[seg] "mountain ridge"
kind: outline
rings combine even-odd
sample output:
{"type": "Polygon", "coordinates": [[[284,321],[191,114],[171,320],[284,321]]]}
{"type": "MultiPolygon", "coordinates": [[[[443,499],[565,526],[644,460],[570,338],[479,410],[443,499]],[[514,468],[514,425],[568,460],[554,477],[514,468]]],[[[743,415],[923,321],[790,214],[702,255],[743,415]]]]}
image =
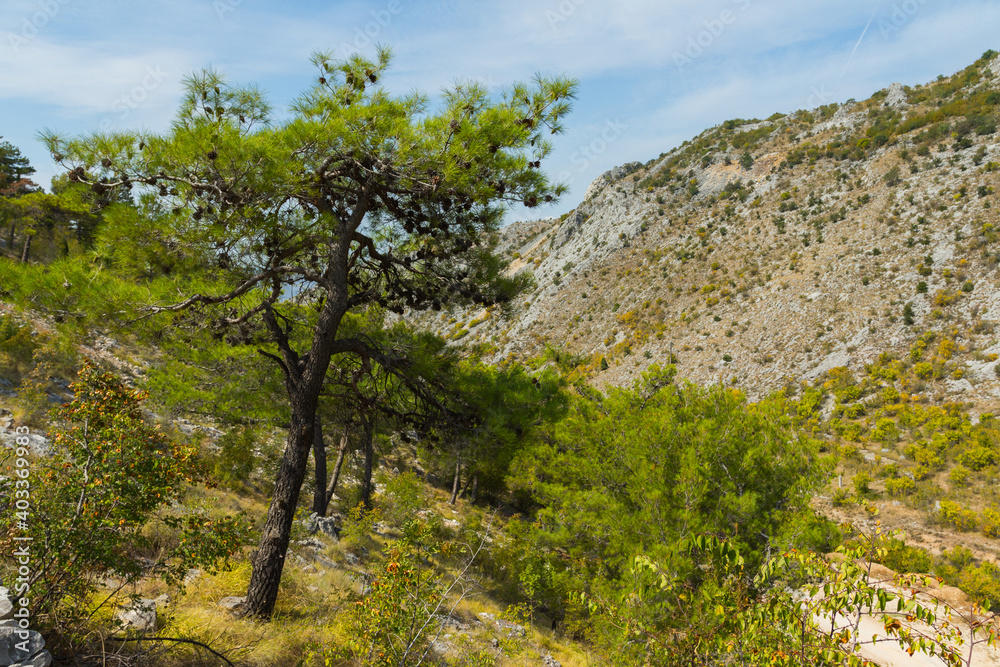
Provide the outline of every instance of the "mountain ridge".
{"type": "Polygon", "coordinates": [[[995,126],[1000,103],[1000,57],[990,51],[965,70],[922,86],[891,85],[862,102],[850,101],[758,120],[727,120],[655,159],[615,167],[593,181],[579,206],[558,218],[513,224],[499,231],[499,245],[511,262],[511,272],[532,272],[537,286],[506,320],[499,310],[421,315],[416,320],[452,338],[484,344],[495,361],[536,357],[550,347],[566,353],[599,384],[626,385],[651,363],[677,362],[679,376],[700,383],[724,382],[758,398],[791,382],[812,381],[834,367],[862,368],[885,352],[903,358],[926,331],[937,332],[956,346],[945,366],[924,390],[927,400],[970,400],[986,411],[1000,407],[995,323],[1000,320],[1000,295],[995,294],[997,259],[994,231],[1000,224],[994,204],[1000,152],[995,126]]]}

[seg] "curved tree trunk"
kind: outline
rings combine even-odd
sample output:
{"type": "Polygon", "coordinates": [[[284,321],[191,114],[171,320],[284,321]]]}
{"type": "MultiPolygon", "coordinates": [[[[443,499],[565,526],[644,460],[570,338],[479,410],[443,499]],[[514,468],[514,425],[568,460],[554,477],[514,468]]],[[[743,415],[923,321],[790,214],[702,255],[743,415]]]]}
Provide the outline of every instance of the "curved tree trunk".
{"type": "MultiPolygon", "coordinates": [[[[348,288],[346,282],[349,240],[330,248],[330,271],[342,278],[330,285],[329,297],[320,312],[314,331],[310,350],[300,356],[291,346],[285,329],[278,321],[278,317],[271,307],[265,307],[261,316],[281,355],[265,354],[279,364],[284,376],[291,417],[286,447],[280,466],[258,549],[252,559],[252,572],[242,613],[246,617],[270,620],[277,598],[281,577],[301,488],[307,474],[309,453],[313,446],[317,411],[320,395],[333,354],[337,351],[336,334],[342,319],[348,308],[348,288]]],[[[340,239],[350,239],[346,226],[341,230],[340,239]]]]}
{"type": "Polygon", "coordinates": [[[342,467],[349,445],[349,424],[345,426],[341,439],[337,460],[335,464],[331,479],[326,491],[327,511],[330,502],[335,493],[342,467]]]}
{"type": "Polygon", "coordinates": [[[248,616],[268,619],[273,612],[289,542],[292,526],[301,488],[306,476],[309,453],[313,443],[315,419],[313,413],[307,416],[293,403],[292,417],[285,451],[282,459],[266,521],[261,532],[261,541],[258,549],[252,558],[253,568],[243,612],[248,616]]]}
{"type": "Polygon", "coordinates": [[[321,416],[316,414],[313,438],[313,455],[315,470],[315,485],[312,511],[321,516],[326,516],[327,500],[326,494],[327,476],[327,462],[326,451],[323,437],[321,416]]]}

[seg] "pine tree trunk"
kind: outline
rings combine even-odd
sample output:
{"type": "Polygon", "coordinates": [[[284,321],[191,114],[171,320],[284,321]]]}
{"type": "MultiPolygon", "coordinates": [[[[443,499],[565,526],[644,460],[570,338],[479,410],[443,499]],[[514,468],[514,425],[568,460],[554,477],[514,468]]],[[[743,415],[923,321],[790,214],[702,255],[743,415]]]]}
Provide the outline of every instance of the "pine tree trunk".
{"type": "Polygon", "coordinates": [[[478,493],[478,475],[474,475],[473,478],[472,488],[470,502],[475,503],[476,502],[478,493]]]}
{"type": "Polygon", "coordinates": [[[265,619],[269,619],[274,609],[293,522],[301,488],[306,476],[309,453],[313,443],[315,417],[302,415],[293,401],[292,416],[286,448],[281,463],[267,517],[262,530],[260,546],[252,558],[253,568],[243,612],[248,616],[265,619]]]}
{"type": "Polygon", "coordinates": [[[454,506],[456,504],[460,486],[461,463],[461,459],[457,452],[456,453],[455,468],[454,473],[451,497],[449,503],[454,506]]]}
{"type": "Polygon", "coordinates": [[[361,501],[366,509],[371,509],[371,498],[373,494],[372,482],[374,451],[373,443],[374,425],[365,415],[361,417],[364,433],[364,451],[365,457],[364,476],[362,482],[362,496],[361,501]]]}
{"type": "Polygon", "coordinates": [[[458,497],[464,499],[469,492],[472,487],[473,483],[476,478],[476,475],[470,475],[467,479],[458,497]]]}
{"type": "Polygon", "coordinates": [[[21,262],[26,263],[28,262],[29,257],[32,238],[32,234],[27,234],[25,240],[21,257],[21,262]]]}
{"type": "Polygon", "coordinates": [[[337,459],[329,485],[326,492],[327,510],[329,504],[335,493],[342,467],[349,445],[349,425],[346,426],[342,435],[337,459]]]}
{"type": "Polygon", "coordinates": [[[323,440],[322,423],[321,417],[317,414],[315,421],[313,440],[313,455],[315,470],[315,485],[312,511],[321,516],[326,516],[327,500],[326,496],[327,474],[327,462],[325,445],[323,440]]]}

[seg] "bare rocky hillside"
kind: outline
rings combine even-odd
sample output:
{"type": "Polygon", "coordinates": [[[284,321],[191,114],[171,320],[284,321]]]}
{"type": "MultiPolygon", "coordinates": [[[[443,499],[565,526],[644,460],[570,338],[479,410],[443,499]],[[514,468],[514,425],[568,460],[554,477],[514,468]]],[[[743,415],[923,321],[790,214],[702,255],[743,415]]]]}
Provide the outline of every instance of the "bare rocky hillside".
{"type": "Polygon", "coordinates": [[[501,242],[515,271],[532,272],[537,286],[506,320],[498,311],[430,313],[423,322],[453,338],[485,343],[496,359],[539,355],[549,346],[576,356],[580,366],[602,384],[624,384],[651,364],[676,359],[681,376],[699,383],[724,382],[758,397],[791,381],[809,380],[836,366],[860,369],[886,351],[903,359],[928,331],[937,332],[936,345],[949,340],[920,388],[928,400],[974,401],[981,411],[1000,407],[998,260],[1000,161],[1000,58],[992,52],[957,74],[914,88],[894,84],[860,103],[854,100],[758,121],[731,120],[646,163],[630,163],[607,172],[590,186],[582,203],[558,219],[514,224],[501,231],[501,242]]]}

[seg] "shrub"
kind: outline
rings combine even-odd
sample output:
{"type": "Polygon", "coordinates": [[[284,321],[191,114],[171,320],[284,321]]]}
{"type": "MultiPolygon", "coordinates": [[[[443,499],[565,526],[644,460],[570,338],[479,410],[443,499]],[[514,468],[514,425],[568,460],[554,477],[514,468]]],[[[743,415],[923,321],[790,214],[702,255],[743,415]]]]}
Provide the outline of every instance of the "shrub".
{"type": "Polygon", "coordinates": [[[983,535],[989,538],[1000,538],[1000,512],[993,508],[984,509],[981,523],[983,535]]]}
{"type": "Polygon", "coordinates": [[[834,506],[840,507],[849,504],[850,498],[850,493],[847,489],[841,488],[834,489],[832,496],[831,501],[834,506]]]}
{"type": "Polygon", "coordinates": [[[962,453],[959,457],[960,463],[972,470],[979,471],[994,464],[996,460],[996,455],[993,450],[980,445],[969,449],[962,453]]]}
{"type": "Polygon", "coordinates": [[[876,423],[876,425],[871,435],[872,439],[887,443],[892,442],[896,442],[899,438],[899,433],[895,423],[892,419],[886,418],[881,418],[876,423]]]}
{"type": "Polygon", "coordinates": [[[30,328],[16,321],[11,315],[0,315],[0,369],[10,369],[14,374],[16,379],[30,370],[34,353],[40,344],[30,328]]]}
{"type": "Polygon", "coordinates": [[[961,465],[957,465],[948,473],[949,480],[954,484],[958,486],[963,486],[968,485],[971,473],[969,469],[961,465]]]}
{"type": "Polygon", "coordinates": [[[887,479],[885,483],[886,492],[891,496],[902,496],[911,493],[915,488],[915,483],[913,479],[904,476],[899,478],[887,479]]]}
{"type": "Polygon", "coordinates": [[[865,471],[861,471],[856,473],[853,479],[853,485],[855,489],[855,493],[860,497],[868,495],[871,491],[870,486],[872,479],[870,474],[865,471]]]}
{"type": "Polygon", "coordinates": [[[980,520],[974,511],[963,508],[959,503],[945,500],[940,502],[940,508],[939,515],[942,522],[963,532],[975,530],[980,520]]]}
{"type": "MultiPolygon", "coordinates": [[[[54,430],[54,455],[50,463],[39,463],[39,478],[30,480],[31,515],[16,516],[13,506],[5,507],[3,533],[20,532],[33,539],[33,562],[37,564],[28,584],[38,593],[31,598],[33,615],[70,645],[81,639],[82,623],[111,599],[95,595],[101,580],[111,575],[128,586],[147,574],[148,556],[155,556],[153,572],[176,584],[196,564],[211,571],[218,560],[227,558],[248,539],[248,524],[239,516],[215,520],[199,514],[164,516],[161,521],[179,534],[176,546],[164,555],[144,528],[183,498],[185,486],[201,476],[202,468],[196,460],[194,448],[169,442],[156,428],[143,421],[141,405],[146,394],[129,388],[111,374],[102,374],[89,364],[82,369],[73,387],[76,398],[59,412],[61,421],[54,430]]],[[[15,482],[11,473],[5,484],[20,488],[25,476],[15,482]]],[[[16,456],[25,457],[27,452],[19,441],[16,456]]],[[[2,496],[13,505],[13,488],[2,496]]]]}
{"type": "Polygon", "coordinates": [[[930,573],[933,563],[930,555],[923,549],[907,545],[901,540],[893,538],[886,541],[884,546],[885,554],[882,564],[899,573],[930,573]]]}
{"type": "Polygon", "coordinates": [[[932,299],[932,303],[934,306],[943,307],[949,306],[957,301],[961,295],[960,293],[949,290],[942,290],[937,291],[932,299]]]}

